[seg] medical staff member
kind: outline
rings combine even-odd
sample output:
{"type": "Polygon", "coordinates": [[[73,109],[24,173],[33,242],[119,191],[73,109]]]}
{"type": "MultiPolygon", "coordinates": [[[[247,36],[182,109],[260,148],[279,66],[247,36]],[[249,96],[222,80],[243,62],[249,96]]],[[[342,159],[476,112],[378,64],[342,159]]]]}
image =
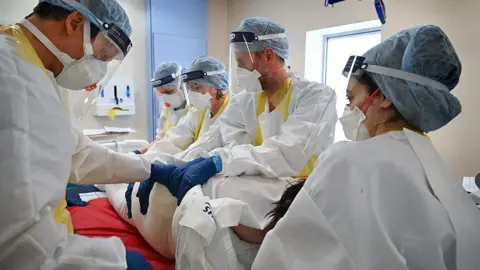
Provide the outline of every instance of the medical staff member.
{"type": "MultiPolygon", "coordinates": [[[[156,92],[156,94],[159,100],[159,108],[161,108],[160,116],[158,120],[158,126],[156,130],[156,135],[155,140],[159,140],[163,138],[168,130],[176,125],[181,118],[185,116],[188,111],[187,102],[185,96],[185,90],[181,78],[181,74],[187,70],[183,68],[177,62],[164,62],[157,67],[151,83],[156,92]]],[[[145,154],[148,150],[155,142],[154,140],[152,143],[138,150],[138,154],[145,154]]]]}
{"type": "Polygon", "coordinates": [[[163,98],[163,104],[159,120],[159,125],[157,129],[157,134],[155,139],[159,140],[163,138],[168,130],[176,125],[181,118],[185,116],[188,110],[185,94],[185,89],[183,89],[183,84],[181,78],[181,74],[185,73],[186,69],[181,67],[180,64],[173,62],[164,62],[157,67],[152,81],[152,85],[156,90],[157,96],[163,98]]]}
{"type": "MultiPolygon", "coordinates": [[[[229,103],[228,91],[229,87],[228,74],[223,63],[218,59],[208,56],[197,58],[183,76],[183,80],[187,85],[190,102],[193,107],[178,124],[167,131],[165,137],[155,142],[143,156],[150,160],[154,160],[160,155],[168,154],[173,155],[181,153],[194,143],[198,145],[205,145],[212,142],[201,140],[202,135],[208,132],[219,134],[215,138],[220,140],[219,131],[215,125],[229,103]]],[[[147,242],[158,252],[168,258],[174,259],[175,241],[172,236],[171,225],[172,219],[177,203],[177,199],[171,195],[168,189],[163,185],[158,184],[153,187],[151,199],[152,210],[142,213],[139,200],[136,196],[138,187],[130,183],[130,188],[123,184],[106,186],[107,195],[111,204],[118,214],[127,222],[137,228],[147,242]],[[126,191],[129,196],[125,197],[126,191]]]]}
{"type": "Polygon", "coordinates": [[[201,136],[208,131],[211,126],[216,123],[229,104],[229,97],[228,93],[229,85],[229,75],[221,61],[213,57],[207,56],[197,58],[183,75],[183,82],[187,84],[188,93],[191,105],[195,108],[187,113],[187,115],[174,127],[170,128],[163,139],[157,141],[144,155],[148,159],[153,159],[157,153],[164,153],[174,155],[182,152],[186,149],[201,136]]]}
{"type": "Polygon", "coordinates": [[[81,90],[101,81],[105,74],[112,74],[131,48],[131,28],[126,14],[122,7],[114,0],[93,1],[89,0],[41,0],[30,16],[19,24],[0,27],[0,76],[4,90],[0,105],[2,112],[0,119],[1,147],[0,167],[2,171],[1,192],[2,207],[0,213],[3,218],[0,224],[0,269],[106,268],[125,269],[133,262],[139,269],[152,269],[140,254],[127,252],[119,238],[101,239],[84,237],[67,233],[66,227],[52,217],[54,209],[64,198],[67,179],[79,183],[96,183],[138,181],[150,177],[159,177],[152,173],[155,166],[139,156],[115,154],[85,138],[81,132],[72,126],[60,99],[60,86],[68,89],[81,90]],[[134,163],[132,167],[122,165],[134,163]]]}
{"type": "Polygon", "coordinates": [[[476,230],[480,225],[480,216],[478,210],[441,158],[426,133],[439,129],[455,118],[461,111],[461,104],[450,92],[458,84],[462,68],[461,64],[452,44],[444,32],[437,26],[424,25],[403,31],[387,39],[361,56],[354,56],[350,58],[343,72],[344,83],[338,85],[347,86],[346,93],[349,101],[341,120],[346,137],[353,142],[338,143],[323,153],[316,165],[316,169],[307,180],[285,215],[267,235],[255,260],[253,269],[367,269],[371,270],[390,269],[430,270],[439,269],[479,269],[480,236],[476,230]]]}
{"type": "Polygon", "coordinates": [[[273,178],[303,176],[308,176],[313,169],[317,155],[332,144],[335,124],[338,119],[335,108],[336,96],[334,91],[325,85],[297,77],[289,73],[285,64],[289,56],[289,42],[286,35],[286,29],[271,20],[261,17],[245,18],[236,31],[231,33],[232,63],[237,63],[237,75],[239,86],[247,91],[234,97],[221,119],[219,124],[224,145],[233,143],[237,145],[214,150],[211,154],[218,154],[222,157],[223,167],[222,176],[236,176],[244,174],[253,175],[258,174],[273,178]],[[315,129],[325,135],[311,145],[305,144],[315,129]]]}

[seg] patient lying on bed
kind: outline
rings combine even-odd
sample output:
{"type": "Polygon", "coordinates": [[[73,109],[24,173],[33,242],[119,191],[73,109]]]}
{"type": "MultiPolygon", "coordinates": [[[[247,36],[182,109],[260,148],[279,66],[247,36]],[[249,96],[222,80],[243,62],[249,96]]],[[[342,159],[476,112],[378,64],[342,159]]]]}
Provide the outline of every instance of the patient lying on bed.
{"type": "MultiPolygon", "coordinates": [[[[228,176],[216,175],[200,188],[204,196],[212,200],[223,198],[235,199],[245,204],[244,208],[248,208],[249,218],[245,220],[241,220],[236,224],[228,224],[236,234],[232,234],[231,238],[235,240],[235,236],[239,235],[239,243],[246,243],[257,245],[262,242],[265,229],[269,223],[267,215],[272,209],[272,205],[280,200],[284,190],[292,178],[272,178],[290,173],[296,175],[290,171],[302,168],[296,168],[301,162],[296,160],[295,165],[281,173],[271,172],[271,168],[265,165],[261,170],[257,168],[258,162],[252,161],[247,172],[240,171],[236,176],[228,176]],[[265,170],[270,178],[260,175],[265,170]],[[245,175],[254,173],[258,175],[245,175]]],[[[127,203],[124,196],[127,189],[127,185],[107,187],[107,195],[113,207],[124,220],[135,226],[148,243],[158,252],[165,257],[174,259],[178,241],[171,228],[178,224],[172,223],[177,204],[176,198],[171,196],[166,186],[155,184],[149,198],[149,208],[145,216],[140,213],[140,203],[136,196],[139,184],[137,183],[133,188],[131,204],[132,219],[127,218],[127,203]]],[[[228,145],[224,144],[224,139],[217,126],[210,128],[208,132],[202,136],[185,151],[174,155],[168,155],[157,152],[151,161],[159,161],[167,164],[180,165],[184,162],[198,157],[213,150],[229,152],[233,147],[242,146],[242,141],[232,140],[228,145]]],[[[244,135],[245,143],[250,136],[246,131],[244,135]]],[[[240,155],[235,161],[242,163],[242,159],[240,155]]],[[[236,169],[235,165],[229,165],[229,169],[236,169]]]]}
{"type": "MultiPolygon", "coordinates": [[[[260,244],[264,235],[263,230],[268,226],[269,222],[267,215],[272,209],[272,205],[280,200],[282,194],[289,182],[290,178],[280,179],[271,179],[260,176],[253,176],[231,177],[223,177],[215,176],[202,186],[202,193],[212,199],[225,198],[235,199],[246,204],[251,213],[250,218],[240,226],[234,226],[235,231],[241,240],[256,245],[260,244]]],[[[171,259],[175,259],[176,241],[172,231],[174,213],[177,208],[177,199],[171,195],[166,187],[156,183],[150,195],[148,212],[145,216],[140,213],[140,204],[136,195],[139,184],[135,184],[132,194],[131,207],[132,219],[128,218],[127,203],[125,199],[125,194],[128,185],[107,185],[106,189],[109,200],[113,207],[122,219],[136,227],[145,240],[160,254],[171,259]]],[[[236,235],[231,235],[234,240],[236,235]]]]}

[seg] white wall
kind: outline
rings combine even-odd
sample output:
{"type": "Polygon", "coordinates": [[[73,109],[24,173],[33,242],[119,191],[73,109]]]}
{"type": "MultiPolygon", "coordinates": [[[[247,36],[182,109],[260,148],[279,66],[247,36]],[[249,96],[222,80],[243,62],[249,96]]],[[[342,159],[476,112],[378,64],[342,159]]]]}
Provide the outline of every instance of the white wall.
{"type": "MultiPolygon", "coordinates": [[[[453,93],[459,98],[463,105],[463,113],[450,124],[431,135],[434,144],[446,162],[452,166],[457,176],[474,175],[480,170],[480,141],[476,139],[480,133],[480,127],[477,120],[480,115],[480,108],[477,104],[480,99],[480,90],[478,92],[477,65],[480,61],[478,46],[480,39],[478,28],[480,24],[480,0],[470,0],[454,1],[448,0],[402,0],[384,0],[387,8],[387,23],[382,30],[382,39],[407,28],[420,24],[435,24],[440,26],[450,37],[463,63],[463,72],[460,84],[453,93]]],[[[278,22],[287,28],[291,46],[291,56],[288,62],[293,71],[301,75],[304,73],[305,57],[305,36],[307,31],[377,19],[372,1],[361,1],[351,0],[338,4],[333,8],[324,8],[324,1],[312,0],[293,1],[289,0],[228,0],[228,32],[236,29],[243,18],[254,16],[264,16],[278,22]]],[[[227,41],[224,46],[229,46],[227,41]]]]}
{"type": "Polygon", "coordinates": [[[13,0],[1,0],[0,7],[0,24],[11,24],[15,23],[19,21],[28,15],[32,12],[34,7],[38,4],[38,0],[23,0],[21,4],[19,4],[19,1],[13,0]]]}
{"type": "Polygon", "coordinates": [[[217,58],[227,65],[228,65],[228,58],[229,49],[228,45],[229,39],[227,21],[228,23],[227,12],[227,0],[208,0],[208,4],[207,39],[207,51],[208,55],[212,56],[217,58]]]}

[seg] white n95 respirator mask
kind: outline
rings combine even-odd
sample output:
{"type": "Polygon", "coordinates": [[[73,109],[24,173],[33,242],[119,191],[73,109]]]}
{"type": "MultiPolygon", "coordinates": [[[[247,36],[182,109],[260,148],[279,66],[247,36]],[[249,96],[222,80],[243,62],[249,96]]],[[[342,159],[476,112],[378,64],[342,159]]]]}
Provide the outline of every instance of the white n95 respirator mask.
{"type": "Polygon", "coordinates": [[[247,92],[262,91],[262,86],[259,79],[262,75],[256,70],[251,71],[247,69],[243,68],[237,68],[237,78],[238,87],[241,89],[246,89],[247,92]]]}
{"type": "Polygon", "coordinates": [[[174,92],[176,93],[170,94],[162,94],[162,96],[164,103],[167,103],[171,105],[171,107],[176,108],[181,106],[185,103],[185,99],[181,92],[179,91],[174,92]]]}
{"type": "Polygon", "coordinates": [[[203,94],[195,91],[190,91],[189,94],[190,102],[192,105],[193,106],[201,110],[210,109],[211,109],[211,101],[212,97],[210,94],[210,93],[203,94]]]}
{"type": "Polygon", "coordinates": [[[347,139],[353,141],[362,141],[371,138],[366,127],[364,122],[366,118],[365,114],[357,107],[354,107],[353,111],[347,104],[344,111],[343,116],[339,118],[339,120],[343,127],[344,133],[347,139]]]}
{"type": "Polygon", "coordinates": [[[56,77],[57,84],[65,88],[72,90],[83,90],[87,86],[97,83],[105,76],[107,69],[107,63],[99,60],[90,55],[85,55],[80,59],[76,60],[72,59],[72,62],[68,61],[63,61],[61,60],[64,65],[62,72],[56,77]]]}

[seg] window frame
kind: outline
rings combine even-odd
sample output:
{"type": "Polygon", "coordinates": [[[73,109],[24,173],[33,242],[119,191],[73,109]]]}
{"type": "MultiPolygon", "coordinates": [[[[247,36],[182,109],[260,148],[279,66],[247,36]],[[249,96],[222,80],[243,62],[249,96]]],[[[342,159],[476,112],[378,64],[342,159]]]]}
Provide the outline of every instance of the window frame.
{"type": "Polygon", "coordinates": [[[381,28],[379,27],[371,27],[373,28],[369,28],[357,30],[342,32],[332,34],[328,34],[323,36],[323,53],[322,74],[322,80],[325,85],[327,82],[327,77],[328,45],[328,41],[329,39],[353,36],[369,35],[374,33],[378,33],[381,38],[381,28]]]}

